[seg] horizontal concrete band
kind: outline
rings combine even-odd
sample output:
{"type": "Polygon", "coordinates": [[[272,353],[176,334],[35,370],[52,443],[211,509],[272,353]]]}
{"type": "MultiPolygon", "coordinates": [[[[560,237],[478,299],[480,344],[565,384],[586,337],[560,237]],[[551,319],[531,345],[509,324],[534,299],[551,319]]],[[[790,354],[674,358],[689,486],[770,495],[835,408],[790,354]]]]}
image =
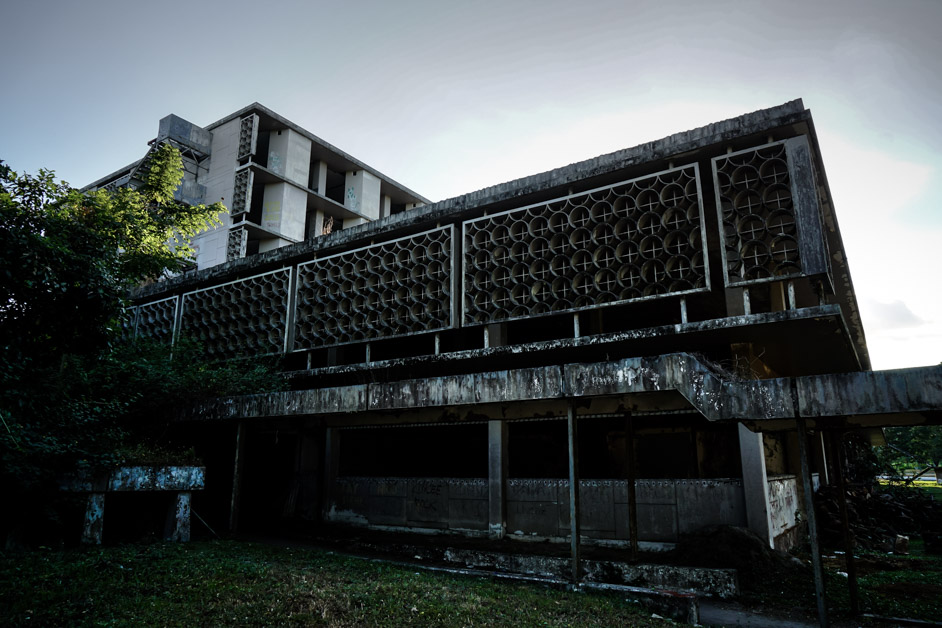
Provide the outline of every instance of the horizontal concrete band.
{"type": "Polygon", "coordinates": [[[201,490],[205,488],[205,467],[191,466],[123,466],[106,475],[100,475],[93,478],[82,476],[66,478],[61,484],[63,490],[79,492],[114,492],[137,491],[186,491],[201,490]]]}
{"type": "Polygon", "coordinates": [[[583,399],[651,393],[675,392],[684,398],[691,409],[712,421],[754,421],[794,419],[796,401],[799,415],[807,418],[935,411],[942,410],[942,366],[889,371],[868,372],[759,380],[724,379],[691,354],[674,353],[655,357],[495,371],[224,398],[208,401],[186,409],[181,418],[185,420],[236,419],[364,413],[383,413],[426,408],[442,408],[569,399],[583,399]]]}

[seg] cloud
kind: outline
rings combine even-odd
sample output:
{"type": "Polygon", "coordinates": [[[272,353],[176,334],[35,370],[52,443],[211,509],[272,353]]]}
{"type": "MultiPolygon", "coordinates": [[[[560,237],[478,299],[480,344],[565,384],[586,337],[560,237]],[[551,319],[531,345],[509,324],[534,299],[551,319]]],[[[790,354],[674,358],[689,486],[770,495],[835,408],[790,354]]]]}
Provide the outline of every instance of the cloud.
{"type": "Polygon", "coordinates": [[[928,322],[916,315],[903,301],[898,299],[890,302],[882,302],[871,299],[866,299],[861,304],[861,308],[864,318],[876,329],[895,329],[916,327],[926,325],[928,322]]]}

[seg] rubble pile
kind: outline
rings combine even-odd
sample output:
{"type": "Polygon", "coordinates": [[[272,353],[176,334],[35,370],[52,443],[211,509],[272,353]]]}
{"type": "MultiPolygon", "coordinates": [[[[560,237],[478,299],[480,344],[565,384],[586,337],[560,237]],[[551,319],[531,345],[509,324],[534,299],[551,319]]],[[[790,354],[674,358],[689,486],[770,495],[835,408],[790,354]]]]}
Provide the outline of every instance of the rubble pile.
{"type": "Polygon", "coordinates": [[[670,557],[682,565],[733,568],[737,570],[743,591],[748,592],[763,583],[773,579],[779,581],[793,581],[800,587],[808,578],[808,569],[801,561],[787,553],[770,548],[768,543],[752,531],[745,528],[724,525],[707,527],[683,536],[670,557]]]}
{"type": "MultiPolygon", "coordinates": [[[[924,538],[927,552],[942,553],[940,533],[942,529],[942,502],[935,501],[921,492],[910,488],[874,487],[858,485],[847,488],[847,502],[849,526],[858,547],[882,551],[899,551],[897,537],[924,538]]],[[[822,487],[815,495],[815,504],[821,541],[825,547],[843,549],[843,542],[840,509],[840,493],[837,487],[822,487]]]]}

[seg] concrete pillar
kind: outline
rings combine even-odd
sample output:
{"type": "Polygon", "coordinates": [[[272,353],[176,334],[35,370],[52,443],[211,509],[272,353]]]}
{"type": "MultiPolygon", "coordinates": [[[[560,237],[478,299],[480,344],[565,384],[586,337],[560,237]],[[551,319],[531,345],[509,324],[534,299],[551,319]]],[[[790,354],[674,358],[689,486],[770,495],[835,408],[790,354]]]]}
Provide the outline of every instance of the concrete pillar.
{"type": "Polygon", "coordinates": [[[88,496],[84,522],[83,532],[81,542],[91,544],[101,544],[102,540],[105,497],[105,493],[92,493],[88,496]]]}
{"type": "Polygon", "coordinates": [[[344,206],[364,216],[369,220],[374,220],[380,218],[381,196],[380,192],[381,186],[381,180],[368,172],[362,170],[346,172],[345,181],[344,206]]]}
{"type": "Polygon", "coordinates": [[[383,195],[380,213],[380,217],[387,217],[391,215],[391,197],[387,195],[383,195]]]}
{"type": "Polygon", "coordinates": [[[239,509],[241,497],[241,492],[242,474],[244,463],[245,429],[246,429],[244,421],[238,423],[236,432],[232,489],[230,509],[229,532],[235,532],[238,527],[239,509]]]}
{"type": "Polygon", "coordinates": [[[188,491],[181,491],[176,494],[174,502],[170,508],[170,523],[168,533],[165,535],[168,540],[176,542],[187,542],[190,540],[191,528],[190,522],[191,506],[191,493],[188,491]]]}
{"type": "Polygon", "coordinates": [[[320,473],[321,463],[319,443],[317,439],[309,435],[303,435],[300,442],[300,461],[299,459],[301,488],[300,495],[300,511],[302,518],[310,520],[315,519],[319,512],[319,492],[318,481],[320,473]]]}
{"type": "Polygon", "coordinates": [[[580,518],[578,456],[578,427],[577,418],[572,400],[568,401],[567,415],[569,467],[569,502],[571,554],[571,579],[574,584],[578,584],[580,577],[580,518]]]}
{"type": "Polygon", "coordinates": [[[491,419],[488,423],[488,485],[489,507],[489,526],[491,537],[500,539],[506,535],[506,482],[508,474],[508,424],[504,421],[491,419]]]}
{"type": "Polygon", "coordinates": [[[815,436],[813,437],[814,447],[813,451],[815,463],[815,467],[819,475],[819,482],[821,486],[825,486],[830,485],[828,467],[827,444],[823,430],[818,430],[815,436]]]}
{"type": "Polygon", "coordinates": [[[325,464],[323,499],[322,503],[323,515],[323,519],[328,521],[330,511],[332,507],[335,480],[338,474],[339,466],[340,444],[340,430],[337,428],[330,427],[326,429],[324,458],[325,464]]]}
{"type": "Polygon", "coordinates": [[[742,424],[738,424],[744,494],[748,528],[767,541],[770,547],[774,548],[773,529],[771,518],[770,499],[762,433],[753,433],[742,424]]]}
{"type": "Polygon", "coordinates": [[[327,190],[327,163],[324,161],[319,161],[317,164],[316,180],[315,185],[316,185],[315,190],[320,196],[326,196],[327,190]]]}

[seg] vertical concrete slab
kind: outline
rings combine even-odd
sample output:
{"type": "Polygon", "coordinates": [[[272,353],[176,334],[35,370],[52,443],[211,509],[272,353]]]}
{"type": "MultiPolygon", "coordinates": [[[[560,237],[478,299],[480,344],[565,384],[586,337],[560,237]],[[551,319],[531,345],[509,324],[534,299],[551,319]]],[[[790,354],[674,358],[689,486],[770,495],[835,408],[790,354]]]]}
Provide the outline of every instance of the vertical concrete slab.
{"type": "Polygon", "coordinates": [[[381,193],[380,195],[381,180],[370,173],[363,170],[346,172],[345,183],[344,206],[363,215],[368,219],[376,221],[380,216],[381,193]]]}
{"type": "Polygon", "coordinates": [[[297,241],[303,240],[305,236],[304,230],[306,219],[307,193],[303,190],[286,183],[265,184],[264,191],[261,222],[263,227],[297,241]]]}
{"type": "Polygon", "coordinates": [[[548,536],[552,537],[559,536],[560,519],[557,493],[561,484],[564,490],[568,490],[567,483],[549,479],[512,479],[505,483],[507,511],[506,512],[507,530],[514,534],[548,536]]]}
{"type": "Polygon", "coordinates": [[[311,149],[311,141],[302,135],[290,129],[283,129],[270,132],[268,163],[268,168],[303,187],[307,187],[309,176],[311,149]]]}
{"type": "Polygon", "coordinates": [[[176,542],[189,542],[191,533],[191,493],[188,491],[179,491],[175,497],[174,502],[171,506],[172,517],[173,523],[171,532],[167,537],[168,540],[176,542]]]}
{"type": "Polygon", "coordinates": [[[103,521],[105,500],[105,493],[91,493],[88,496],[81,542],[89,544],[102,544],[103,521]]]}
{"type": "Polygon", "coordinates": [[[743,485],[747,525],[754,532],[769,543],[770,548],[774,548],[773,530],[765,456],[762,433],[753,433],[741,423],[738,427],[742,469],[743,485]]]}
{"type": "Polygon", "coordinates": [[[320,196],[326,196],[327,190],[327,163],[324,161],[318,161],[316,165],[315,181],[312,187],[320,196]]]}
{"type": "Polygon", "coordinates": [[[505,537],[507,524],[507,513],[506,484],[508,473],[508,426],[506,422],[499,420],[489,420],[488,425],[488,520],[491,536],[499,539],[505,537]]]}
{"type": "Polygon", "coordinates": [[[829,476],[827,448],[824,431],[819,430],[813,438],[814,442],[814,453],[815,467],[818,472],[820,485],[830,485],[829,476]]]}
{"type": "Polygon", "coordinates": [[[578,421],[571,398],[568,404],[567,415],[569,466],[569,492],[570,542],[572,569],[572,582],[578,584],[580,577],[580,499],[578,453],[578,421]]]}
{"type": "Polygon", "coordinates": [[[340,430],[337,428],[330,427],[326,429],[324,445],[324,484],[322,505],[324,518],[325,520],[330,511],[335,497],[334,492],[335,482],[338,474],[340,449],[340,430]]]}
{"type": "Polygon", "coordinates": [[[489,480],[476,478],[470,479],[459,479],[453,478],[448,480],[448,528],[489,530],[489,480]]]}
{"type": "Polygon", "coordinates": [[[440,478],[415,478],[408,481],[408,495],[406,505],[406,514],[408,523],[415,526],[430,528],[447,528],[449,506],[448,491],[448,482],[440,478]]]}
{"type": "Polygon", "coordinates": [[[244,421],[240,421],[236,431],[234,461],[232,489],[230,509],[229,532],[235,532],[238,527],[239,510],[241,491],[242,475],[244,464],[245,433],[246,429],[244,421]]]}

